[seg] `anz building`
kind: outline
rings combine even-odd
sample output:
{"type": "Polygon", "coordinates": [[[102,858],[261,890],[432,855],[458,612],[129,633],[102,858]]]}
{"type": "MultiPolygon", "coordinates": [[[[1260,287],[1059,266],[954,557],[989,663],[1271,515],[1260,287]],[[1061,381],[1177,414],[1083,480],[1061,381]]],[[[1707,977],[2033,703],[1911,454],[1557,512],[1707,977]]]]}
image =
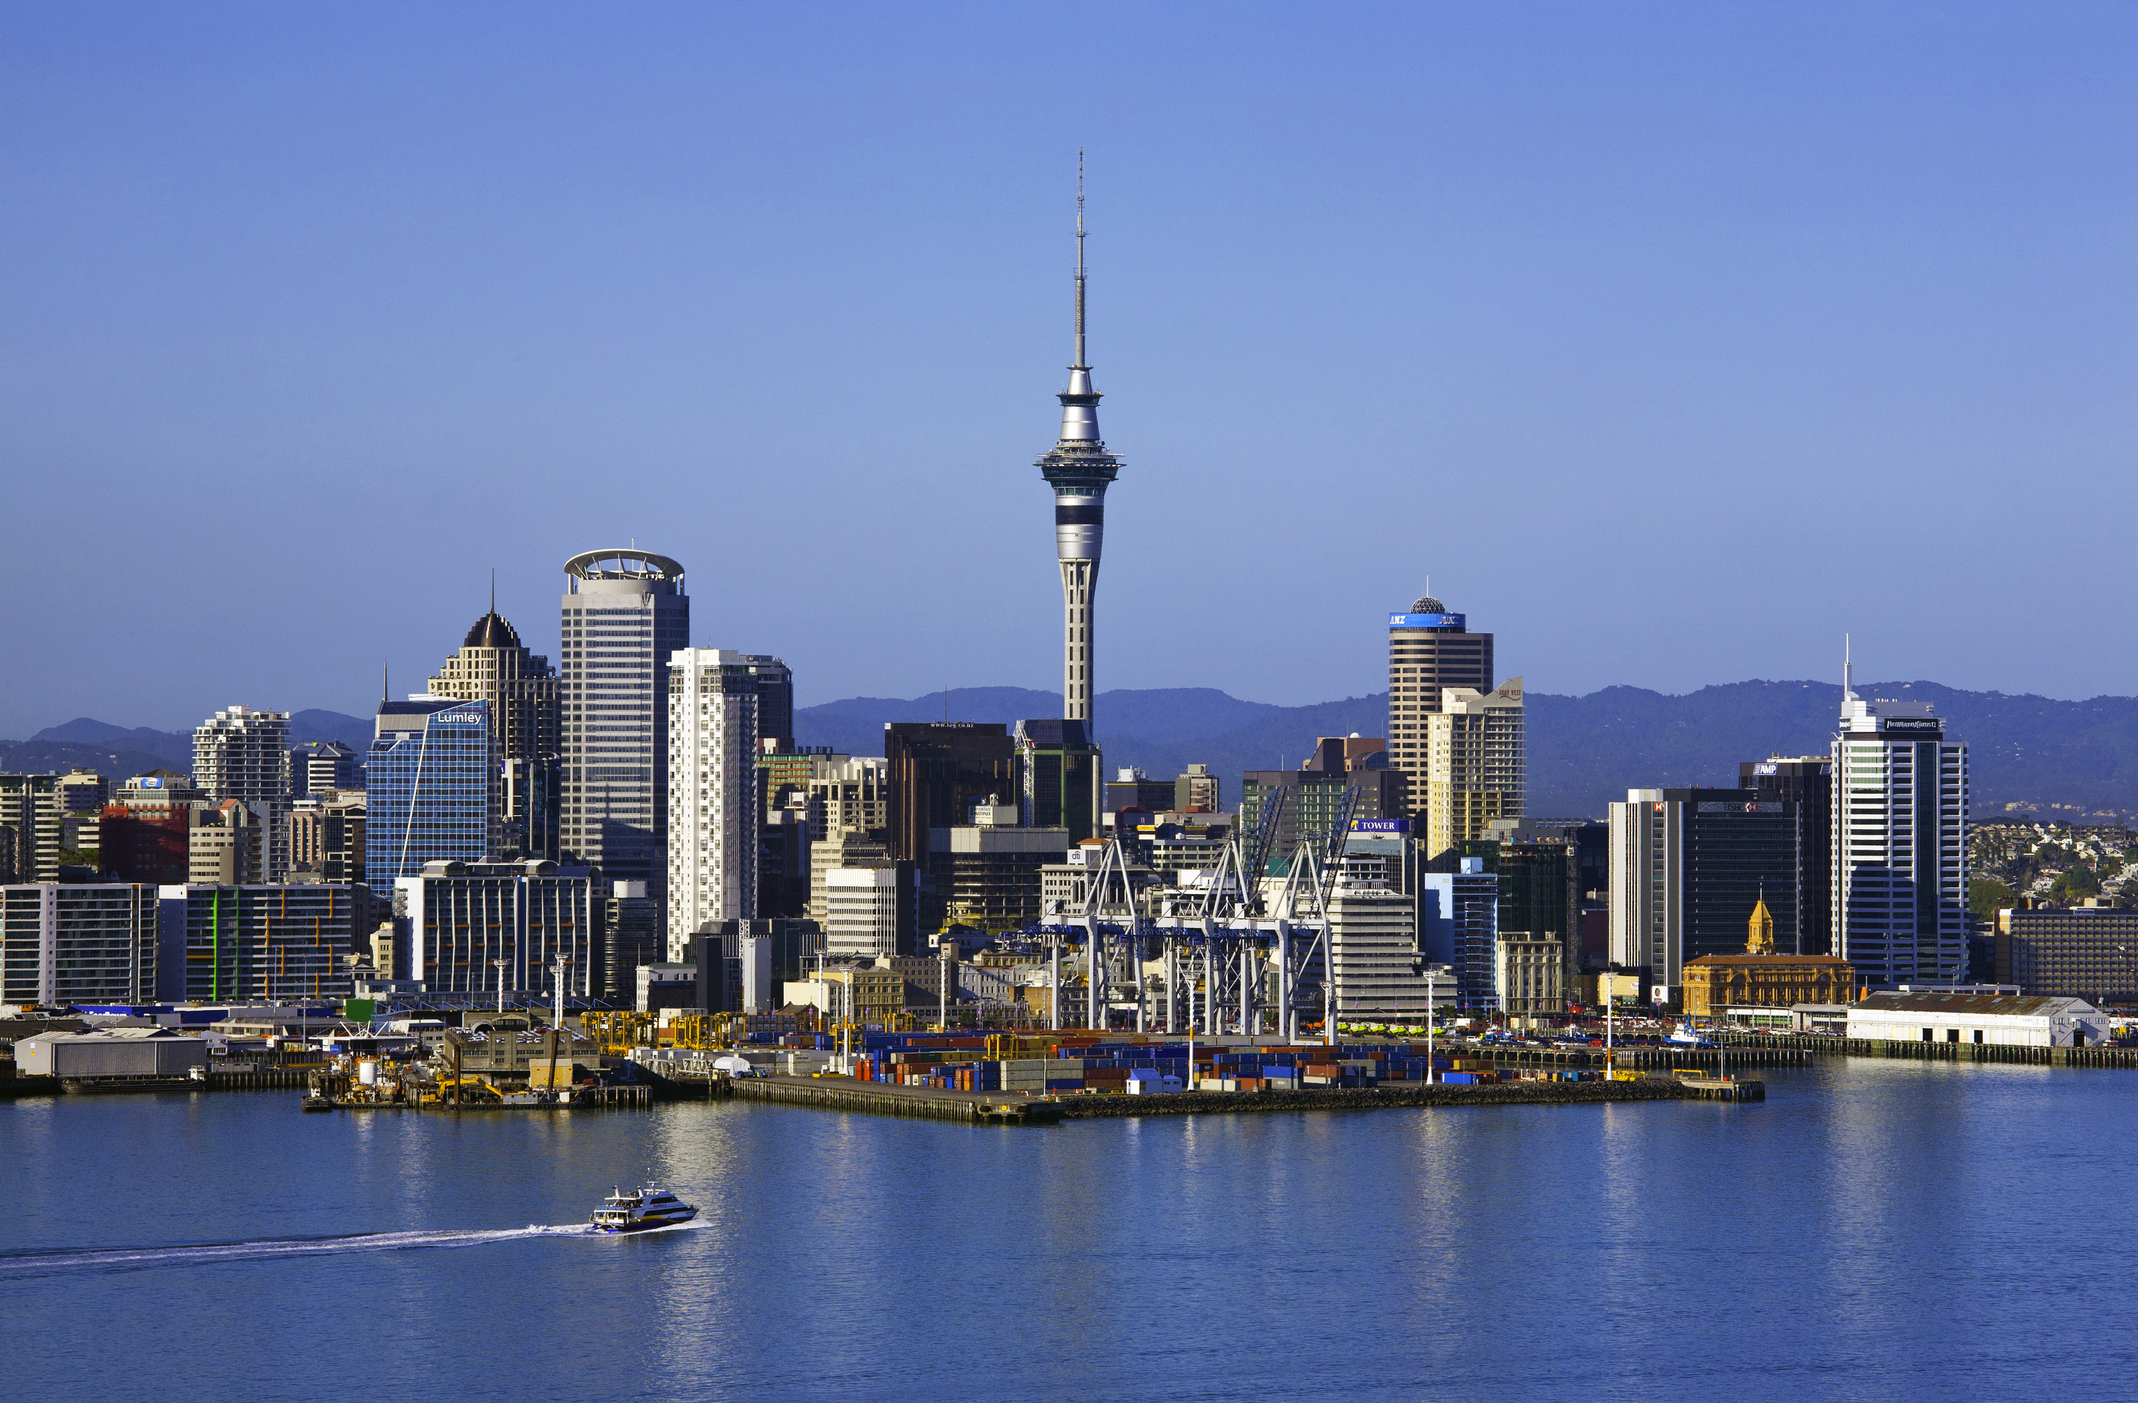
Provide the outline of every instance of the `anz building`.
{"type": "Polygon", "coordinates": [[[491,852],[497,815],[492,808],[490,713],[489,703],[425,696],[402,702],[382,701],[367,762],[366,880],[376,897],[391,899],[397,878],[418,875],[432,861],[480,862],[491,852]]]}
{"type": "Polygon", "coordinates": [[[1840,732],[1833,741],[1832,901],[1833,951],[1854,964],[1860,983],[1876,988],[1911,982],[1961,981],[1967,977],[1966,906],[1966,847],[1969,788],[1966,744],[1945,735],[1942,722],[1924,702],[1862,699],[1846,688],[1840,732]]]}

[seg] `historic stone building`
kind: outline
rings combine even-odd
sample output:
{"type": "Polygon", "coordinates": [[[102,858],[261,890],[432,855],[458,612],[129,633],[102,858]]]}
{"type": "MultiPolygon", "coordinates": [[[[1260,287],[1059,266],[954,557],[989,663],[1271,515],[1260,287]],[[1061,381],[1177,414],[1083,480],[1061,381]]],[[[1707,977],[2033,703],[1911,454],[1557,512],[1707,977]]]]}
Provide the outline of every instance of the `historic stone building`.
{"type": "Polygon", "coordinates": [[[1712,1016],[1729,1007],[1764,1007],[1787,1008],[1800,1004],[1849,1004],[1855,997],[1854,969],[1848,960],[1834,956],[1779,954],[1774,953],[1774,920],[1762,898],[1750,917],[1745,955],[1706,955],[1684,963],[1683,1010],[1688,1017],[1712,1016]]]}

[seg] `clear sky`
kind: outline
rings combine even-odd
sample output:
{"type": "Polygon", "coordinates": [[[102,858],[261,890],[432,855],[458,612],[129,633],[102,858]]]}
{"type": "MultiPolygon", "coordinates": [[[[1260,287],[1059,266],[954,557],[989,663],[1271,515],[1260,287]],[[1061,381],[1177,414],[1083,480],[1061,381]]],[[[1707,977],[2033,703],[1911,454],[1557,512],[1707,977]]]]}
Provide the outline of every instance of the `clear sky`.
{"type": "Polygon", "coordinates": [[[501,611],[553,657],[565,557],[631,541],[687,564],[697,643],[785,655],[804,702],[977,685],[1059,686],[1060,603],[1048,493],[1031,461],[1052,444],[1068,356],[1075,150],[1088,149],[1092,346],[1105,437],[1127,463],[1111,495],[1097,634],[1098,688],[1203,685],[1290,704],[1380,689],[1386,617],[1425,587],[1497,635],[1501,669],[1552,693],[1838,674],[1841,634],[1854,633],[1859,674],[2071,697],[2138,691],[2126,619],[2138,427],[2138,10],[2119,5],[1494,4],[1401,5],[30,5],[0,9],[0,506],[9,583],[0,617],[0,736],[79,716],[178,729],[225,704],[365,711],[390,660],[397,692],[416,689],[482,611],[493,566],[501,611]]]}

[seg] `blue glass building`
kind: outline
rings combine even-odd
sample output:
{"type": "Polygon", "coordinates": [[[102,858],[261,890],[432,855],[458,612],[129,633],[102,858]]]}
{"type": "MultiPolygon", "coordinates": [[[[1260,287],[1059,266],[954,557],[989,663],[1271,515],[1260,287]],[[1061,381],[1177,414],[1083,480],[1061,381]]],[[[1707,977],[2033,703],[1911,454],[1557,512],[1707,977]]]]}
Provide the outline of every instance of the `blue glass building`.
{"type": "Polygon", "coordinates": [[[376,897],[390,901],[396,878],[417,875],[429,861],[482,862],[491,852],[495,816],[491,813],[491,718],[488,702],[425,697],[406,702],[381,702],[367,772],[366,879],[376,897]]]}

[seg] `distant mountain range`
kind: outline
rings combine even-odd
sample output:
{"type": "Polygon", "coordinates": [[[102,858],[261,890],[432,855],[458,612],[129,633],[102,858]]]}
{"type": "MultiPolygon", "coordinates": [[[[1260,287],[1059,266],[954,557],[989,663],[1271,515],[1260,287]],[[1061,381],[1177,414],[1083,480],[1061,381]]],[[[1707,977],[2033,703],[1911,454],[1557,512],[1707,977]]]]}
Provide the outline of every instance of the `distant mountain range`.
{"type": "MultiPolygon", "coordinates": [[[[1528,693],[1529,811],[1539,817],[1599,816],[1630,787],[1735,786],[1738,762],[1782,754],[1825,754],[1839,707],[1839,687],[1828,681],[1747,681],[1675,696],[1629,687],[1612,687],[1581,697],[1528,693]]],[[[1862,685],[1859,694],[1930,702],[1969,747],[1976,814],[2016,812],[2077,821],[2102,821],[2138,815],[2138,698],[2104,697],[2078,702],[1960,690],[1920,681],[1862,685]]],[[[1295,767],[1321,735],[1384,734],[1388,699],[1382,693],[1294,708],[1244,701],[1214,689],[1111,690],[1094,701],[1108,767],[1134,765],[1155,777],[1172,777],[1191,761],[1207,763],[1224,778],[1226,801],[1236,803],[1244,770],[1295,767]]],[[[797,740],[854,754],[880,755],[886,722],[944,720],[1003,722],[1059,714],[1060,694],[1014,687],[953,689],[910,699],[856,697],[796,710],[797,740]]],[[[82,766],[119,778],[159,767],[190,771],[191,733],[125,728],[83,717],[17,742],[0,741],[0,770],[34,772],[82,766]]],[[[337,739],[362,753],[371,743],[372,719],[309,709],[291,717],[292,742],[337,739]]]]}
{"type": "MultiPolygon", "coordinates": [[[[38,732],[26,741],[0,741],[0,770],[13,773],[36,773],[85,767],[117,780],[159,768],[191,773],[194,743],[191,732],[167,732],[146,728],[124,728],[91,718],[79,718],[38,732]]],[[[314,709],[292,714],[289,733],[293,745],[337,739],[361,755],[369,749],[375,724],[372,718],[314,709]]]]}
{"type": "MultiPolygon", "coordinates": [[[[1599,816],[1630,787],[1736,786],[1739,762],[1775,754],[1825,754],[1839,710],[1840,688],[1829,681],[1747,681],[1675,696],[1632,687],[1613,687],[1581,697],[1528,692],[1528,809],[1535,816],[1599,816]]],[[[1860,685],[1860,696],[1928,701],[1969,746],[1975,813],[2028,812],[2069,820],[2102,821],[2138,813],[2138,698],[2103,697],[2081,702],[1966,691],[1920,681],[1860,685]]],[[[1243,771],[1297,766],[1319,736],[1385,733],[1388,696],[1377,694],[1301,707],[1245,702],[1209,688],[1104,692],[1094,703],[1108,766],[1135,765],[1154,776],[1173,776],[1188,761],[1204,761],[1225,778],[1227,801],[1236,801],[1243,771]]],[[[881,728],[888,721],[958,720],[1001,722],[1059,712],[1059,694],[1015,688],[954,689],[909,700],[854,698],[796,711],[797,740],[860,754],[881,754],[881,728]]]]}

